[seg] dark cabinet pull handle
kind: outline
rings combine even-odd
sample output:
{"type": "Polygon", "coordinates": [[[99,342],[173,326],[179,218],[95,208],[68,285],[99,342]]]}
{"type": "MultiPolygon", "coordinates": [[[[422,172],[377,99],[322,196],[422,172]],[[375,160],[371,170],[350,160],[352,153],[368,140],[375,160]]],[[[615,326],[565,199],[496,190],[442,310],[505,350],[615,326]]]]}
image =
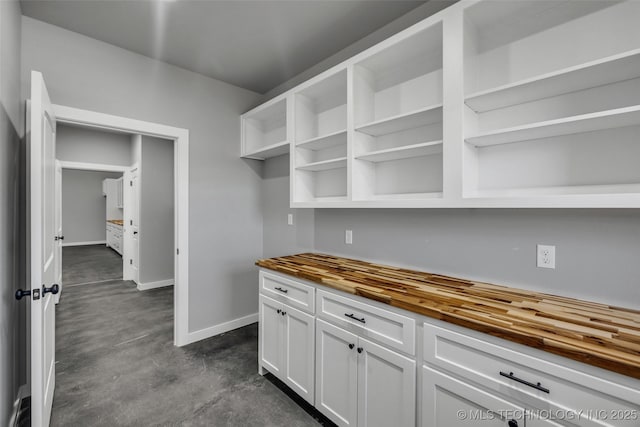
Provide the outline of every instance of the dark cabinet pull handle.
{"type": "Polygon", "coordinates": [[[544,387],[542,387],[540,382],[536,383],[533,383],[519,378],[515,376],[514,376],[513,372],[508,373],[508,374],[502,371],[500,371],[500,375],[512,380],[528,386],[536,389],[546,393],[550,393],[550,390],[544,387]]]}
{"type": "Polygon", "coordinates": [[[275,290],[279,291],[283,293],[288,293],[288,290],[286,289],[284,289],[280,287],[275,287],[275,290]]]}
{"type": "Polygon", "coordinates": [[[21,300],[23,297],[32,295],[31,294],[31,290],[25,290],[19,289],[15,292],[15,296],[16,300],[21,300]]]}
{"type": "Polygon", "coordinates": [[[280,314],[281,312],[281,310],[279,309],[277,309],[277,313],[280,314]]]}
{"type": "Polygon", "coordinates": [[[42,291],[43,298],[46,293],[50,293],[54,295],[58,293],[59,291],[59,285],[57,284],[53,284],[50,288],[46,288],[43,284],[42,291]]]}
{"type": "Polygon", "coordinates": [[[358,347],[357,350],[358,353],[362,353],[363,349],[362,347],[358,347]]]}
{"type": "Polygon", "coordinates": [[[514,419],[512,419],[508,421],[508,426],[511,427],[518,427],[518,422],[514,419]]]}
{"type": "Polygon", "coordinates": [[[352,349],[356,346],[352,343],[348,344],[349,349],[352,349]]]}
{"type": "Polygon", "coordinates": [[[364,316],[363,318],[359,318],[355,316],[355,315],[351,313],[352,314],[345,313],[344,315],[349,318],[353,319],[362,323],[366,323],[364,316]]]}
{"type": "Polygon", "coordinates": [[[281,312],[282,316],[285,316],[287,314],[285,313],[287,312],[283,311],[281,312]]]}

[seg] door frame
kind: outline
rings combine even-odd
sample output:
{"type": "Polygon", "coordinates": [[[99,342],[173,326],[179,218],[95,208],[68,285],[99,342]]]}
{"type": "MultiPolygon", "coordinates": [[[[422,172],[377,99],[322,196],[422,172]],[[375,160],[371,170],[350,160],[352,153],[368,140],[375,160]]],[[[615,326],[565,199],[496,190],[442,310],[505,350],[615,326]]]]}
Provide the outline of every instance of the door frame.
{"type": "Polygon", "coordinates": [[[174,345],[183,346],[189,343],[189,270],[189,133],[188,129],[180,128],[128,118],[60,105],[53,104],[54,109],[58,123],[77,125],[99,129],[122,131],[128,133],[145,135],[174,141],[174,276],[175,280],[174,289],[174,345]]]}

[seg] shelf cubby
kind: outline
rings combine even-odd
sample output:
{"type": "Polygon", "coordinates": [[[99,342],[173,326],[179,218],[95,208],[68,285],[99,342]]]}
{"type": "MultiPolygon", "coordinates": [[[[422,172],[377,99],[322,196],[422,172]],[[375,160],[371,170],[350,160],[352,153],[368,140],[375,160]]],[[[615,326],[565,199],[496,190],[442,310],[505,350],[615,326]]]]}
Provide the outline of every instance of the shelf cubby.
{"type": "Polygon", "coordinates": [[[243,125],[242,132],[242,156],[244,157],[264,160],[264,159],[285,154],[289,152],[289,142],[287,136],[287,112],[286,97],[280,100],[260,106],[244,114],[241,119],[243,125]]]}
{"type": "Polygon", "coordinates": [[[409,127],[415,127],[442,120],[442,23],[438,22],[429,27],[398,41],[382,50],[368,56],[354,65],[354,118],[355,128],[362,132],[369,132],[373,135],[396,132],[409,127]]]}
{"type": "Polygon", "coordinates": [[[364,153],[355,157],[356,159],[363,160],[375,163],[417,157],[425,156],[442,153],[442,141],[430,141],[432,142],[427,142],[378,150],[364,153]]]}
{"type": "Polygon", "coordinates": [[[476,146],[483,146],[504,144],[539,139],[582,133],[600,130],[632,126],[640,124],[640,106],[635,106],[559,119],[503,129],[468,137],[465,141],[476,146]]]}
{"type": "Polygon", "coordinates": [[[308,139],[297,143],[296,147],[312,150],[321,150],[341,145],[346,145],[347,141],[347,133],[346,129],[338,131],[321,136],[308,139]]]}
{"type": "Polygon", "coordinates": [[[306,142],[320,141],[325,138],[331,139],[337,133],[345,131],[347,124],[347,70],[342,70],[311,85],[295,93],[295,142],[302,145],[306,142]]]}
{"type": "Polygon", "coordinates": [[[628,80],[640,78],[640,49],[633,50],[547,73],[471,94],[465,100],[466,105],[476,112],[480,113],[546,98],[553,97],[628,80]]]}

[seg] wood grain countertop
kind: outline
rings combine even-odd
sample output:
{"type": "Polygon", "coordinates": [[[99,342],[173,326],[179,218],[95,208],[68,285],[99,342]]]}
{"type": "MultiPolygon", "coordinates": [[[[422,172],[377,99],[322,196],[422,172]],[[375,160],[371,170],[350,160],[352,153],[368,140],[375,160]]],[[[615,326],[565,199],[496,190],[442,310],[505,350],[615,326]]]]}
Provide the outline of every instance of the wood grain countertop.
{"type": "Polygon", "coordinates": [[[123,226],[123,220],[107,220],[107,222],[111,223],[116,225],[123,226]]]}
{"type": "Polygon", "coordinates": [[[331,288],[378,301],[413,312],[462,326],[589,364],[640,379],[640,311],[598,303],[484,283],[321,254],[305,253],[296,255],[260,260],[256,262],[258,266],[321,284],[331,288]]]}

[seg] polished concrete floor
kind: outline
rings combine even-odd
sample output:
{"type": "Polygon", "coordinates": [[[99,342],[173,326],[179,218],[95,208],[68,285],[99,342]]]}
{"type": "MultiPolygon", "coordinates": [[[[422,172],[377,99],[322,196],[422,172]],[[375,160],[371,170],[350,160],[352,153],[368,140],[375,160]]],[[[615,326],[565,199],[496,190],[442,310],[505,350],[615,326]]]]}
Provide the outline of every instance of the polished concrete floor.
{"type": "Polygon", "coordinates": [[[304,409],[280,389],[277,381],[271,381],[257,374],[257,326],[253,325],[180,348],[173,346],[173,288],[164,288],[140,292],[131,281],[121,281],[121,258],[103,246],[65,248],[63,253],[64,287],[56,314],[56,383],[51,426],[310,426],[329,423],[309,408],[304,409]]]}

